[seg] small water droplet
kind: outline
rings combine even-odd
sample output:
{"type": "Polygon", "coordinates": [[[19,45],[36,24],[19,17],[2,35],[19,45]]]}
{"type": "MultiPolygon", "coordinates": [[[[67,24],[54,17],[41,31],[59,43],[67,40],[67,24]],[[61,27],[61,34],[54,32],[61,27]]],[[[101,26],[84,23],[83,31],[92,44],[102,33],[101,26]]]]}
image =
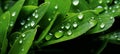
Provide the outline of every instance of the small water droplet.
{"type": "Polygon", "coordinates": [[[56,6],[53,8],[58,9],[58,5],[54,5],[56,6]]]}
{"type": "Polygon", "coordinates": [[[13,26],[13,22],[10,22],[10,27],[12,27],[13,26]]]}
{"type": "Polygon", "coordinates": [[[64,29],[64,26],[61,26],[61,29],[64,29]]]}
{"type": "Polygon", "coordinates": [[[100,5],[102,2],[102,0],[99,0],[100,5]]]}
{"type": "Polygon", "coordinates": [[[115,11],[116,10],[112,10],[113,14],[115,11]]]}
{"type": "Polygon", "coordinates": [[[115,18],[111,16],[110,19],[114,19],[115,18]]]}
{"type": "Polygon", "coordinates": [[[109,7],[110,11],[112,8],[113,7],[109,7]]]}
{"type": "Polygon", "coordinates": [[[38,11],[39,10],[35,10],[36,14],[38,11]]]}
{"type": "Polygon", "coordinates": [[[102,22],[100,25],[100,28],[104,28],[105,26],[104,22],[103,24],[102,22]]]}
{"type": "Polygon", "coordinates": [[[74,29],[75,28],[78,26],[77,22],[74,22],[73,25],[74,29]]]}
{"type": "Polygon", "coordinates": [[[33,13],[32,16],[35,16],[35,13],[33,13]]]}
{"type": "Polygon", "coordinates": [[[40,16],[37,14],[36,13],[35,18],[38,18],[40,16]]]}
{"type": "Polygon", "coordinates": [[[48,17],[48,21],[51,21],[53,19],[49,18],[48,17]]]}
{"type": "Polygon", "coordinates": [[[50,33],[48,34],[51,36],[54,34],[50,33]]]}
{"type": "Polygon", "coordinates": [[[117,5],[116,8],[119,8],[119,5],[117,5]]]}
{"type": "Polygon", "coordinates": [[[55,33],[55,37],[57,38],[61,38],[59,37],[63,36],[63,32],[64,31],[60,30],[56,32],[55,33]]]}
{"type": "Polygon", "coordinates": [[[26,19],[29,21],[30,19],[30,17],[26,19]]]}
{"type": "Polygon", "coordinates": [[[79,20],[83,19],[83,15],[84,16],[81,12],[78,16],[78,19],[81,19],[79,20]]]}
{"type": "Polygon", "coordinates": [[[19,42],[21,45],[23,41],[21,40],[19,42]]]}
{"type": "Polygon", "coordinates": [[[106,10],[109,8],[107,6],[103,8],[106,10]]]}
{"type": "Polygon", "coordinates": [[[14,12],[13,11],[12,16],[15,16],[16,14],[16,12],[14,12]]]}
{"type": "Polygon", "coordinates": [[[73,0],[73,2],[72,2],[74,6],[77,6],[79,4],[79,0],[73,0]]]}
{"type": "Polygon", "coordinates": [[[90,25],[89,27],[91,28],[92,27],[96,24],[96,21],[93,19],[92,19],[89,21],[90,25]]]}
{"type": "Polygon", "coordinates": [[[65,27],[66,29],[70,29],[70,23],[67,23],[65,27]]]}
{"type": "Polygon", "coordinates": [[[70,30],[68,31],[67,32],[68,35],[72,35],[72,31],[70,30]]]}
{"type": "Polygon", "coordinates": [[[110,3],[110,0],[107,0],[107,3],[110,3]]]}
{"type": "Polygon", "coordinates": [[[24,51],[24,48],[22,48],[21,51],[24,51]]]}
{"type": "Polygon", "coordinates": [[[25,24],[25,20],[24,20],[19,24],[24,25],[25,24]]]}
{"type": "Polygon", "coordinates": [[[25,25],[25,29],[26,28],[29,26],[25,25]]]}
{"type": "Polygon", "coordinates": [[[22,37],[25,37],[25,35],[26,34],[22,33],[22,37]]]}
{"type": "Polygon", "coordinates": [[[35,22],[33,20],[31,23],[32,28],[35,24],[35,22]]]}

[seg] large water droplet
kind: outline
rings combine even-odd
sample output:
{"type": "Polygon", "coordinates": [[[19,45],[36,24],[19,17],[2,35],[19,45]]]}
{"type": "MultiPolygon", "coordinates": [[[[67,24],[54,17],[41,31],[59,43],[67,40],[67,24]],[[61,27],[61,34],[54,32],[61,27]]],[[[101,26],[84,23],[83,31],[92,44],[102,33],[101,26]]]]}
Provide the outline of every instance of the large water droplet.
{"type": "Polygon", "coordinates": [[[59,37],[63,36],[63,32],[64,31],[60,30],[56,32],[55,33],[55,37],[57,38],[61,38],[59,37]]]}
{"type": "Polygon", "coordinates": [[[56,6],[53,8],[58,9],[58,5],[54,5],[56,6]]]}
{"type": "Polygon", "coordinates": [[[84,16],[81,12],[78,16],[78,19],[81,19],[79,20],[83,19],[83,15],[84,16]]]}
{"type": "Polygon", "coordinates": [[[74,29],[75,28],[78,26],[77,22],[74,22],[73,25],[74,29]]]}
{"type": "Polygon", "coordinates": [[[100,25],[100,28],[104,28],[105,26],[104,22],[103,24],[102,22],[100,25]]]}
{"type": "Polygon", "coordinates": [[[104,8],[101,6],[97,6],[97,8],[104,8]]]}
{"type": "Polygon", "coordinates": [[[66,29],[70,29],[70,23],[67,23],[65,27],[66,29]]]}
{"type": "Polygon", "coordinates": [[[35,13],[33,13],[32,16],[35,16],[35,13]]]}
{"type": "Polygon", "coordinates": [[[51,33],[49,33],[45,38],[46,40],[50,40],[51,39],[53,34],[51,33]]]}
{"type": "Polygon", "coordinates": [[[31,23],[31,26],[34,26],[35,24],[35,22],[33,20],[31,23]]]}
{"type": "Polygon", "coordinates": [[[14,12],[13,11],[12,16],[15,16],[16,14],[16,12],[14,12]]]}
{"type": "Polygon", "coordinates": [[[70,30],[68,31],[67,32],[68,35],[72,35],[72,31],[70,30]]]}
{"type": "Polygon", "coordinates": [[[79,0],[73,0],[73,2],[72,2],[74,6],[77,6],[79,4],[79,0]]]}
{"type": "Polygon", "coordinates": [[[113,14],[115,11],[116,10],[112,10],[113,14]]]}
{"type": "Polygon", "coordinates": [[[117,4],[118,2],[119,1],[114,1],[114,4],[117,4]]]}

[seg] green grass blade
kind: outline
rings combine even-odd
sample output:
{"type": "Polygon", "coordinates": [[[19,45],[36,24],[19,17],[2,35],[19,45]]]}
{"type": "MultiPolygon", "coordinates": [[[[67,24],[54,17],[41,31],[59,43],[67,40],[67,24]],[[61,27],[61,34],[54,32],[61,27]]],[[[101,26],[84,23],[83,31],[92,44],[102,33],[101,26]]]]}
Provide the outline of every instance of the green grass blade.
{"type": "MultiPolygon", "coordinates": [[[[7,36],[7,31],[8,31],[9,23],[10,22],[10,12],[6,12],[4,13],[0,16],[0,51],[2,51],[1,53],[6,50],[4,50],[5,48],[4,47],[7,47],[5,43],[5,46],[4,46],[3,42],[8,38],[6,37],[7,36]],[[3,47],[4,46],[4,47],[3,47]],[[1,49],[2,48],[2,49],[1,49]]],[[[7,43],[7,42],[6,42],[7,43]]]]}
{"type": "Polygon", "coordinates": [[[53,18],[50,22],[50,23],[44,31],[43,29],[43,31],[40,35],[38,39],[35,43],[38,44],[41,42],[42,42],[42,41],[50,30],[56,19],[58,15],[58,13],[57,13],[51,17],[53,18]]]}
{"type": "Polygon", "coordinates": [[[27,53],[31,46],[35,36],[37,30],[35,29],[32,29],[28,30],[21,34],[21,35],[14,43],[8,54],[27,54],[27,53]]]}
{"type": "Polygon", "coordinates": [[[9,10],[11,14],[10,22],[9,33],[10,33],[13,28],[19,14],[24,2],[24,0],[20,0],[16,2],[13,7],[12,6],[9,10]]]}
{"type": "MultiPolygon", "coordinates": [[[[32,28],[36,27],[36,26],[39,22],[39,20],[40,22],[42,18],[46,12],[49,6],[49,3],[45,2],[47,3],[44,3],[37,8],[33,13],[32,16],[28,17],[26,23],[25,21],[25,25],[23,25],[21,24],[22,28],[20,28],[20,31],[23,31],[28,30],[32,28]]],[[[23,22],[19,22],[21,23],[23,22]]]]}
{"type": "Polygon", "coordinates": [[[80,13],[71,13],[75,15],[71,15],[71,14],[67,16],[67,18],[60,23],[57,24],[57,26],[53,27],[46,36],[46,37],[50,36],[52,37],[50,39],[48,38],[49,39],[45,38],[45,39],[42,45],[40,46],[45,46],[57,43],[68,40],[76,38],[87,32],[87,31],[96,25],[97,21],[94,19],[92,18],[97,16],[95,14],[95,13],[91,11],[84,11],[80,13]]]}
{"type": "Polygon", "coordinates": [[[38,4],[38,0],[25,0],[25,4],[23,5],[33,5],[37,6],[38,4]]]}

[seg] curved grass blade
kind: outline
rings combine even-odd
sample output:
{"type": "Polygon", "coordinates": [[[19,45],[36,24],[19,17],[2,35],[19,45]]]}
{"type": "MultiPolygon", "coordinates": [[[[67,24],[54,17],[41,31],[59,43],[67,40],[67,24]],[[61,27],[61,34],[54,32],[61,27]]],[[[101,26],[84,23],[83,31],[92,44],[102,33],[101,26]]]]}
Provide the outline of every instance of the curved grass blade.
{"type": "Polygon", "coordinates": [[[39,46],[45,46],[57,43],[68,40],[73,39],[80,36],[85,33],[90,29],[96,25],[97,21],[94,19],[92,18],[97,16],[96,15],[94,12],[90,11],[84,11],[80,13],[71,13],[75,15],[71,15],[71,14],[67,16],[67,18],[60,23],[57,24],[57,26],[53,27],[52,28],[46,36],[47,37],[51,36],[49,37],[51,38],[45,38],[43,43],[41,43],[43,44],[39,46]]]}
{"type": "Polygon", "coordinates": [[[107,10],[99,15],[96,19],[97,19],[98,23],[94,28],[87,32],[90,33],[88,34],[98,33],[106,30],[110,28],[113,24],[115,20],[114,21],[114,17],[119,16],[120,14],[119,15],[120,11],[120,8],[118,3],[117,5],[116,5],[109,7],[109,10],[107,10]]]}
{"type": "Polygon", "coordinates": [[[116,44],[120,45],[120,30],[116,30],[116,31],[111,32],[102,36],[100,36],[100,39],[103,40],[108,39],[108,42],[115,44],[116,44]]]}
{"type": "Polygon", "coordinates": [[[25,0],[20,0],[16,2],[13,7],[12,7],[7,11],[10,11],[11,15],[10,23],[9,30],[9,34],[13,28],[17,18],[20,11],[23,5],[24,1],[25,0]]]}
{"type": "Polygon", "coordinates": [[[42,42],[42,41],[50,30],[56,19],[58,15],[58,13],[57,13],[51,17],[53,18],[50,22],[50,23],[44,31],[43,29],[43,31],[40,35],[38,39],[35,43],[36,44],[38,44],[42,42]]]}
{"type": "Polygon", "coordinates": [[[7,46],[7,42],[5,40],[7,39],[6,35],[7,37],[8,26],[9,28],[10,16],[10,12],[7,12],[3,13],[0,17],[0,26],[1,24],[0,29],[0,49],[1,53],[5,53],[6,48],[7,46]]]}
{"type": "MultiPolygon", "coordinates": [[[[28,30],[32,28],[36,27],[36,26],[39,22],[39,20],[40,22],[42,18],[46,12],[49,6],[49,3],[47,2],[45,3],[44,3],[37,8],[32,15],[33,16],[28,17],[26,22],[24,23],[26,24],[21,24],[22,28],[19,30],[21,31],[24,32],[22,31],[28,30]]],[[[22,23],[24,22],[19,22],[22,23]]]]}
{"type": "Polygon", "coordinates": [[[33,41],[36,34],[37,29],[32,29],[28,30],[21,34],[19,38],[17,39],[16,40],[13,45],[8,54],[27,54],[27,53],[31,46],[33,41]]]}

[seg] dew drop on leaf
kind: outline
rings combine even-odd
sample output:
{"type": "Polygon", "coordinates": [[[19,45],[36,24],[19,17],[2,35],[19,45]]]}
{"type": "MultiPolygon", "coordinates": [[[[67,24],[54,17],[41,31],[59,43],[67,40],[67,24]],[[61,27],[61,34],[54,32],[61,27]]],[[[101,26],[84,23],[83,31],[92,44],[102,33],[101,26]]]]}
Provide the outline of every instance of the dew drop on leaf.
{"type": "Polygon", "coordinates": [[[26,34],[22,33],[22,37],[25,37],[25,35],[26,34]]]}
{"type": "Polygon", "coordinates": [[[104,28],[105,26],[104,22],[103,24],[102,22],[100,25],[100,28],[104,28]]]}
{"type": "Polygon", "coordinates": [[[67,23],[65,26],[66,29],[70,29],[70,23],[67,23]]]}
{"type": "Polygon", "coordinates": [[[35,18],[38,18],[40,16],[37,14],[36,13],[35,18]]]}
{"type": "Polygon", "coordinates": [[[34,26],[35,24],[35,22],[33,20],[31,23],[31,26],[34,26]]]}
{"type": "Polygon", "coordinates": [[[83,15],[84,16],[81,12],[78,16],[78,19],[81,19],[79,20],[83,19],[83,15]]]}
{"type": "Polygon", "coordinates": [[[13,11],[12,16],[15,16],[16,14],[16,12],[14,12],[13,11]]]}
{"type": "Polygon", "coordinates": [[[24,48],[22,48],[21,51],[24,51],[24,48]]]}
{"type": "Polygon", "coordinates": [[[114,19],[115,18],[111,16],[110,19],[114,19]]]}
{"type": "Polygon", "coordinates": [[[103,1],[101,0],[99,0],[100,5],[103,1]]]}
{"type": "Polygon", "coordinates": [[[61,38],[59,37],[63,36],[63,32],[64,31],[60,30],[56,32],[55,33],[55,37],[57,38],[61,38]]]}
{"type": "Polygon", "coordinates": [[[24,19],[23,22],[22,20],[20,24],[22,25],[26,24],[25,23],[24,19]]]}
{"type": "Polygon", "coordinates": [[[19,42],[21,45],[23,41],[21,40],[19,42]]]}
{"type": "Polygon", "coordinates": [[[58,5],[54,5],[56,6],[53,8],[58,9],[58,5]]]}
{"type": "Polygon", "coordinates": [[[78,26],[77,22],[74,22],[73,25],[74,29],[75,28],[78,26]]]}
{"type": "Polygon", "coordinates": [[[79,4],[79,0],[73,0],[73,2],[72,2],[74,6],[77,6],[79,4]]]}
{"type": "Polygon", "coordinates": [[[67,32],[68,35],[72,35],[72,31],[70,30],[68,31],[67,32]]]}
{"type": "Polygon", "coordinates": [[[10,27],[12,27],[13,26],[13,22],[10,22],[10,27]]]}

